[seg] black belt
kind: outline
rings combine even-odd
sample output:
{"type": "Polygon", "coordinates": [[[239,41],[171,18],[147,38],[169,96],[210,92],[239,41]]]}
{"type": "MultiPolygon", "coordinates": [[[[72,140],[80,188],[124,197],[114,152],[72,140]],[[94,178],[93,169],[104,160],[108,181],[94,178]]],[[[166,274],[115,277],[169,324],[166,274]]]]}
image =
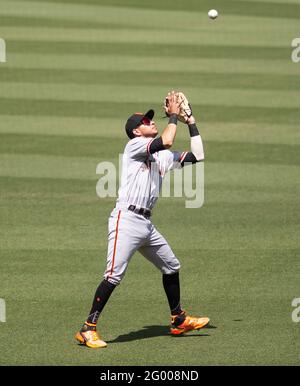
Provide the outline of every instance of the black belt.
{"type": "Polygon", "coordinates": [[[147,219],[149,219],[151,215],[151,211],[148,209],[142,208],[138,208],[134,205],[130,205],[127,209],[133,212],[139,214],[143,216],[147,219]]]}

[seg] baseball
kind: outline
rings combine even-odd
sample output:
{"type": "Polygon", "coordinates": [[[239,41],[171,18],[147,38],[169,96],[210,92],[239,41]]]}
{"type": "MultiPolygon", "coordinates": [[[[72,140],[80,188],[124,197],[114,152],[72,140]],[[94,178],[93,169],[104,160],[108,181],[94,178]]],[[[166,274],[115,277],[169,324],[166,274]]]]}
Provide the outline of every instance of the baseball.
{"type": "Polygon", "coordinates": [[[214,9],[211,9],[208,13],[209,18],[212,19],[216,19],[218,16],[218,11],[214,9]]]}

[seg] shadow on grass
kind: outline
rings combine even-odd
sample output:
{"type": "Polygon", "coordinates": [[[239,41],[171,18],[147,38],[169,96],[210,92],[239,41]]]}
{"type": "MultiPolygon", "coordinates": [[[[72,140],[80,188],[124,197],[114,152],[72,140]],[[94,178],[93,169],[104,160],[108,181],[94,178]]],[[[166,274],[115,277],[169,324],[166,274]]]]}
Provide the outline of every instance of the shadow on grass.
{"type": "MultiPolygon", "coordinates": [[[[108,343],[118,343],[144,339],[156,337],[161,336],[171,336],[169,326],[153,325],[150,326],[144,326],[143,329],[137,331],[133,331],[127,334],[121,335],[114,339],[110,341],[105,341],[108,343]]],[[[172,338],[181,338],[194,337],[201,337],[210,336],[209,334],[205,334],[198,331],[194,331],[194,333],[190,332],[190,333],[184,335],[172,336],[172,338]]],[[[214,326],[209,325],[200,330],[211,328],[217,328],[214,326]]]]}

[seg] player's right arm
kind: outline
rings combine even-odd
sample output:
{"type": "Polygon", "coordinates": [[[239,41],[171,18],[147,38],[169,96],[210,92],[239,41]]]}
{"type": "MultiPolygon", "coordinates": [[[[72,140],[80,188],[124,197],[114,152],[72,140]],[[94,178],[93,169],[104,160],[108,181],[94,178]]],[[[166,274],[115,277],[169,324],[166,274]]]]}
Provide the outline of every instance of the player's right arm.
{"type": "Polygon", "coordinates": [[[169,122],[167,126],[164,130],[161,136],[152,140],[150,142],[148,150],[149,154],[152,154],[159,151],[169,149],[173,144],[176,135],[177,125],[177,114],[173,113],[174,114],[171,114],[169,118],[169,122]]]}
{"type": "Polygon", "coordinates": [[[167,126],[164,130],[161,136],[162,143],[164,147],[164,149],[169,149],[173,144],[176,135],[177,123],[178,115],[180,111],[180,103],[175,92],[173,90],[172,93],[168,94],[167,98],[168,100],[168,108],[169,122],[167,126]]]}
{"type": "Polygon", "coordinates": [[[169,121],[167,126],[164,130],[160,137],[153,139],[150,143],[148,149],[148,153],[151,154],[162,150],[169,149],[173,145],[175,138],[176,134],[177,126],[178,115],[180,111],[180,103],[175,92],[173,90],[171,94],[170,92],[167,97],[168,101],[168,111],[169,121]]]}

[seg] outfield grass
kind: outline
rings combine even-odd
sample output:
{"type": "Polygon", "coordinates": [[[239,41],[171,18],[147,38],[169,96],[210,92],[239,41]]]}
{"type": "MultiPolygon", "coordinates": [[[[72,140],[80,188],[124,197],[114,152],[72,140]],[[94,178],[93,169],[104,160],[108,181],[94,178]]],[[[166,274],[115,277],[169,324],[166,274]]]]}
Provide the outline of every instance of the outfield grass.
{"type": "MultiPolygon", "coordinates": [[[[6,300],[7,322],[0,324],[0,365],[141,365],[300,364],[300,324],[292,321],[292,299],[300,297],[299,276],[300,133],[300,65],[291,61],[291,41],[299,35],[300,0],[227,1],[195,0],[178,1],[102,0],[0,0],[0,35],[7,43],[7,63],[0,63],[0,225],[1,244],[0,297],[6,300]],[[126,142],[123,128],[124,122],[131,113],[155,107],[158,127],[164,128],[161,105],[166,92],[174,88],[183,90],[190,97],[205,145],[205,204],[200,210],[185,209],[185,198],[161,198],[152,220],[166,237],[181,262],[182,304],[192,314],[202,313],[211,317],[211,327],[185,337],[173,338],[168,334],[169,312],[159,272],[138,254],[134,257],[124,280],[103,312],[99,325],[103,338],[110,344],[106,350],[94,351],[78,346],[72,337],[86,316],[96,287],[105,268],[107,220],[115,199],[99,199],[96,194],[96,165],[103,160],[117,162],[126,142]],[[213,7],[220,11],[221,17],[214,23],[207,18],[207,10],[213,7]]],[[[189,149],[189,140],[187,130],[179,126],[175,149],[189,149]]]]}

